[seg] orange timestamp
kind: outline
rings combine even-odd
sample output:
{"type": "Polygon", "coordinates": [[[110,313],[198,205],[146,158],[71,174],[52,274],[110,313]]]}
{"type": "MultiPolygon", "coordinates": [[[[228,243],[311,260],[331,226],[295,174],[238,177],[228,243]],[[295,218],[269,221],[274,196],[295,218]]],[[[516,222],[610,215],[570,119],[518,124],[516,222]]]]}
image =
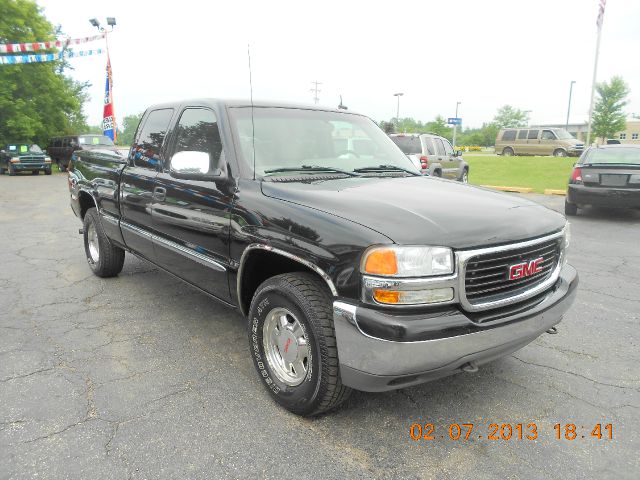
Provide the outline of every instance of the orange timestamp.
{"type": "MultiPolygon", "coordinates": [[[[538,439],[540,430],[536,422],[522,423],[492,423],[480,425],[471,423],[453,423],[437,427],[434,423],[420,423],[414,422],[409,428],[409,437],[415,441],[432,441],[446,438],[456,441],[476,441],[480,440],[499,441],[507,441],[511,440],[520,441],[532,441],[538,439]]],[[[572,423],[556,423],[553,429],[555,433],[554,438],[558,440],[570,440],[593,438],[600,440],[613,440],[613,425],[600,423],[586,427],[572,423]]],[[[548,434],[548,429],[541,432],[548,434]]]]}

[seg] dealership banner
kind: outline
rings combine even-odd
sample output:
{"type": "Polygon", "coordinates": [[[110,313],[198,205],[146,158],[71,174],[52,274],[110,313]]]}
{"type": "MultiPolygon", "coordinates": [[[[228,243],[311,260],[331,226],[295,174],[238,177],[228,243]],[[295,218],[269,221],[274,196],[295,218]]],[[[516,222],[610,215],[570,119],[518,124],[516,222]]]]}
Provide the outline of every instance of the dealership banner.
{"type": "Polygon", "coordinates": [[[41,42],[32,42],[8,44],[0,44],[0,53],[19,53],[32,52],[40,50],[67,47],[71,45],[76,45],[91,42],[105,38],[106,33],[101,33],[101,34],[89,37],[85,37],[73,39],[69,38],[64,40],[41,42]]]}
{"type": "Polygon", "coordinates": [[[104,49],[96,49],[94,50],[87,50],[75,52],[71,51],[43,54],[17,55],[10,55],[0,56],[0,64],[19,64],[36,63],[56,61],[65,58],[73,58],[97,55],[104,53],[104,49]]]}
{"type": "Polygon", "coordinates": [[[103,134],[115,142],[117,138],[117,131],[113,106],[112,87],[112,74],[110,60],[108,56],[107,60],[104,104],[103,117],[103,134]]]}

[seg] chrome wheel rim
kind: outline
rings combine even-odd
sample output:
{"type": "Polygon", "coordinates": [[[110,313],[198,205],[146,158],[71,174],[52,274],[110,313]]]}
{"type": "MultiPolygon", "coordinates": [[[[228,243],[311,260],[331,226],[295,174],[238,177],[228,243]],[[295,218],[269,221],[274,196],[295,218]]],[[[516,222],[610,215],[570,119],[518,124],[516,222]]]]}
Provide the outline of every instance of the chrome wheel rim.
{"type": "Polygon", "coordinates": [[[273,309],[267,314],[263,327],[263,346],[267,361],[273,373],[280,381],[289,386],[296,386],[302,383],[306,377],[310,367],[311,360],[306,333],[297,318],[286,308],[279,307],[273,309]]]}
{"type": "Polygon", "coordinates": [[[462,183],[468,183],[468,174],[466,173],[464,173],[462,179],[462,183]]]}
{"type": "Polygon", "coordinates": [[[97,263],[99,260],[99,245],[97,232],[94,224],[93,223],[88,226],[87,234],[87,238],[89,255],[89,260],[93,263],[97,263]]]}

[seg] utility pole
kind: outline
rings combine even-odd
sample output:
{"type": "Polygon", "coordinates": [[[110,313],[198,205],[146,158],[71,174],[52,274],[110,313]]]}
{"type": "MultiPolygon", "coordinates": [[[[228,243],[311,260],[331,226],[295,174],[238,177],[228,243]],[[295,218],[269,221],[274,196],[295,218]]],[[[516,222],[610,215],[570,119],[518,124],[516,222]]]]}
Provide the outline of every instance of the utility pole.
{"type": "MultiPolygon", "coordinates": [[[[457,127],[457,123],[455,123],[453,127],[453,147],[455,150],[456,146],[456,139],[457,127]]],[[[461,103],[459,100],[456,104],[455,117],[457,120],[458,116],[458,108],[461,103]]]]}
{"type": "Polygon", "coordinates": [[[571,81],[570,86],[570,90],[569,97],[567,114],[565,126],[565,130],[569,131],[568,130],[569,119],[570,113],[571,104],[572,92],[573,84],[577,83],[575,82],[577,81],[571,81]]]}
{"type": "Polygon", "coordinates": [[[309,90],[314,93],[314,103],[318,105],[319,101],[318,93],[322,91],[317,87],[320,85],[322,85],[322,82],[314,81],[311,82],[314,86],[315,87],[309,90]]]}

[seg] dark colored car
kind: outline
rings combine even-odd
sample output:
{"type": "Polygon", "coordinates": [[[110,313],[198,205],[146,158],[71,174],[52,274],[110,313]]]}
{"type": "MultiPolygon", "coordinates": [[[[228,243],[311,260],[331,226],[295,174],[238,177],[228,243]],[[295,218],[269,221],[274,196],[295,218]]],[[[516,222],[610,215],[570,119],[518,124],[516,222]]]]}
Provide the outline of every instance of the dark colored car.
{"type": "Polygon", "coordinates": [[[68,167],[70,161],[75,151],[96,149],[112,151],[116,153],[118,152],[112,140],[108,137],[104,135],[94,134],[86,134],[84,135],[70,135],[52,138],[47,148],[47,152],[57,165],[60,171],[65,171],[68,167]]]}
{"type": "Polygon", "coordinates": [[[85,255],[92,272],[101,277],[117,276],[127,251],[161,267],[241,313],[247,322],[248,350],[261,382],[277,403],[300,415],[312,415],[338,406],[352,390],[385,391],[407,387],[459,372],[475,372],[482,365],[521,348],[558,323],[575,298],[578,281],[576,270],[565,262],[568,234],[565,216],[525,199],[420,174],[408,158],[370,118],[350,112],[279,104],[205,99],[153,106],[144,113],[128,156],[97,150],[76,152],[69,175],[71,206],[83,223],[85,255]]]}
{"type": "Polygon", "coordinates": [[[0,176],[7,170],[9,175],[13,176],[20,172],[28,171],[35,175],[42,171],[47,175],[51,175],[51,160],[42,150],[38,145],[26,143],[15,143],[6,145],[4,149],[0,151],[0,176]]]}
{"type": "Polygon", "coordinates": [[[588,148],[575,165],[569,180],[567,194],[565,202],[565,214],[570,215],[576,215],[580,207],[588,206],[623,208],[640,208],[640,146],[634,145],[621,145],[612,144],[588,148]]]}

